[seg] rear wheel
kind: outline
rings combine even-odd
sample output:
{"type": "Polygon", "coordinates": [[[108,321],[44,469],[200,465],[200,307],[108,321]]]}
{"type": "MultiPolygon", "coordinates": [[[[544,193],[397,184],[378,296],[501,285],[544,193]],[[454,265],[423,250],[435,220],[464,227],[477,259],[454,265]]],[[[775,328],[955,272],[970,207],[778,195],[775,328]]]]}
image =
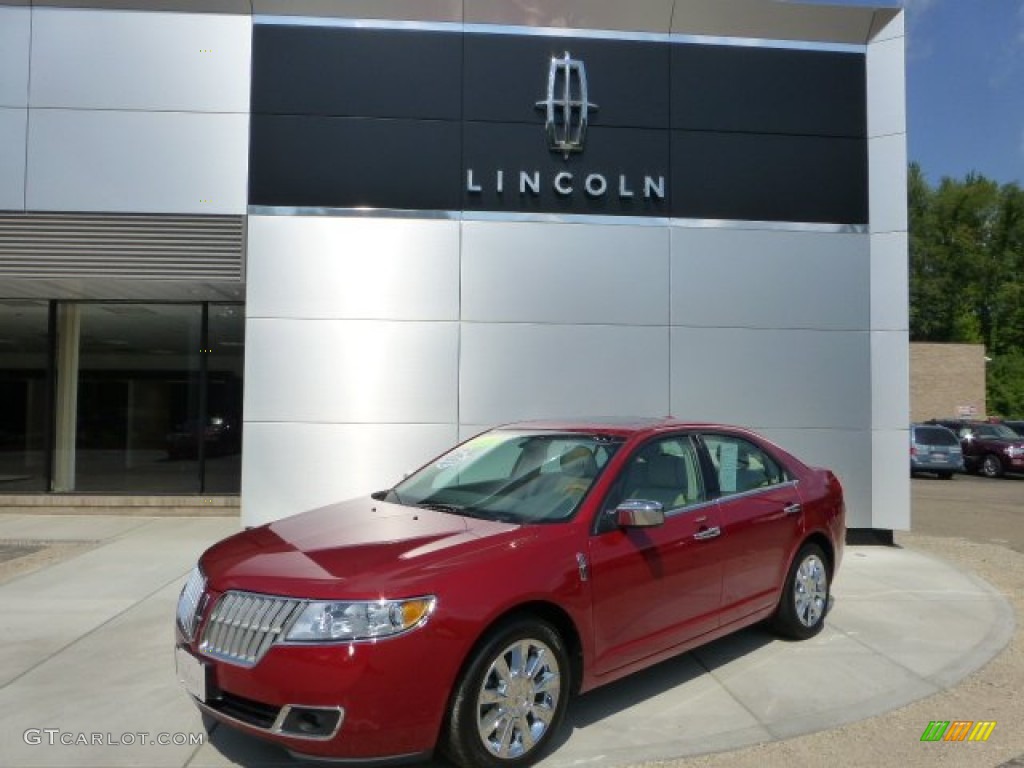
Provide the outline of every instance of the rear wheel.
{"type": "Polygon", "coordinates": [[[950,472],[941,472],[940,474],[939,472],[939,477],[944,480],[948,480],[952,479],[954,473],[950,472]]]}
{"type": "Polygon", "coordinates": [[[992,454],[988,454],[984,458],[981,465],[981,471],[984,476],[991,478],[999,478],[1003,473],[1002,463],[996,455],[992,454]]]}
{"type": "Polygon", "coordinates": [[[813,543],[807,543],[799,551],[790,568],[776,612],[772,620],[773,629],[783,636],[799,640],[812,638],[821,631],[828,606],[830,590],[829,574],[826,557],[821,547],[813,543]]]}
{"type": "Polygon", "coordinates": [[[454,764],[463,768],[497,768],[529,765],[541,757],[564,716],[571,687],[571,673],[567,652],[562,638],[550,624],[538,618],[520,617],[496,628],[474,655],[458,683],[442,743],[442,750],[454,764]]]}

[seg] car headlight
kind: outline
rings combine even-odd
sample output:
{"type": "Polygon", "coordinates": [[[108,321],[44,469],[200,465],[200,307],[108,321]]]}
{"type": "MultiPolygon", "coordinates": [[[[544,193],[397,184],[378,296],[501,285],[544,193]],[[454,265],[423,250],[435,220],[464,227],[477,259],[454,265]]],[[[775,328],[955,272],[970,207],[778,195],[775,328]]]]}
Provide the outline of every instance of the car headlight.
{"type": "Polygon", "coordinates": [[[430,596],[399,600],[356,601],[334,602],[309,602],[284,636],[285,640],[301,642],[366,640],[393,636],[415,628],[423,624],[433,611],[436,603],[436,598],[430,596]]]}
{"type": "Polygon", "coordinates": [[[1011,458],[1016,458],[1024,456],[1024,447],[1014,446],[1009,446],[1006,450],[1007,456],[1011,458]]]}

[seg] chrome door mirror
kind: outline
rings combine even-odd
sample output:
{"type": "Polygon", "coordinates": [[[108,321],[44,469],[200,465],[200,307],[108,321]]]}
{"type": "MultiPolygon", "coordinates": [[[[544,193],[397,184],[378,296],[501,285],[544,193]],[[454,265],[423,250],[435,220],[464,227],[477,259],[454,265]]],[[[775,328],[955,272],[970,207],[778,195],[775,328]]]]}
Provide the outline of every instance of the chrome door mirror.
{"type": "Polygon", "coordinates": [[[622,528],[639,528],[656,527],[665,523],[664,507],[660,502],[640,499],[626,499],[616,509],[616,524],[622,528]]]}

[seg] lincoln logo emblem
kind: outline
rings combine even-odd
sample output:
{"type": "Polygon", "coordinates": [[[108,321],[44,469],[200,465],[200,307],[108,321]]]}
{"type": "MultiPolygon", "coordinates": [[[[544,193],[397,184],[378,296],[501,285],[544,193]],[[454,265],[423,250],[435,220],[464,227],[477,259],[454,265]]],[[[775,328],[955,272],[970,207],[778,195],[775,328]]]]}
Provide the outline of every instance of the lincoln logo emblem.
{"type": "Polygon", "coordinates": [[[588,101],[588,91],[585,67],[582,61],[573,59],[567,51],[562,58],[552,57],[549,68],[546,100],[536,102],[536,108],[546,110],[546,129],[550,150],[562,153],[566,160],[572,152],[582,152],[590,110],[597,110],[598,106],[588,101]]]}

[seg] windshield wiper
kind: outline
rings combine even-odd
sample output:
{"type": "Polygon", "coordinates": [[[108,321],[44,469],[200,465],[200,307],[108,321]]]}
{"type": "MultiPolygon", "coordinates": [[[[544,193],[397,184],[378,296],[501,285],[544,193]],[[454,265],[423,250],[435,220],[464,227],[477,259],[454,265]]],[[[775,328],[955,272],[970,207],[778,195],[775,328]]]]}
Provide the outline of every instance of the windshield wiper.
{"type": "Polygon", "coordinates": [[[448,504],[433,502],[421,502],[415,505],[415,506],[445,513],[464,515],[468,513],[468,508],[452,504],[448,504]]]}
{"type": "Polygon", "coordinates": [[[472,507],[432,502],[420,502],[415,506],[441,512],[497,522],[510,523],[520,523],[519,517],[513,514],[485,511],[472,507]]]}

